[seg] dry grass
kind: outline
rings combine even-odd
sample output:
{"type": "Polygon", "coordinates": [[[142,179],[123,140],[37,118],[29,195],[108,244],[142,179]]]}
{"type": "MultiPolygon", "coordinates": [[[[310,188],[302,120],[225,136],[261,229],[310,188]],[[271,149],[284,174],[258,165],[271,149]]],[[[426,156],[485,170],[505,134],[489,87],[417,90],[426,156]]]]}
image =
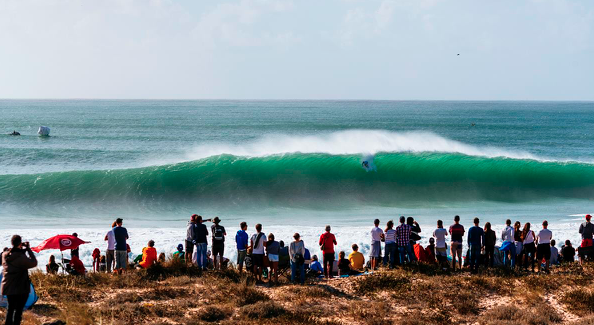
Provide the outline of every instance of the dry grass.
{"type": "Polygon", "coordinates": [[[173,263],[138,272],[129,272],[121,276],[112,276],[105,274],[91,274],[87,277],[51,276],[35,272],[31,277],[41,299],[32,310],[26,312],[24,325],[42,324],[58,319],[69,324],[204,324],[209,323],[232,324],[393,324],[453,324],[462,323],[485,324],[558,324],[579,318],[575,324],[594,324],[594,290],[590,289],[594,275],[594,265],[570,265],[557,268],[549,275],[522,274],[500,269],[489,270],[478,275],[471,275],[467,272],[443,272],[430,266],[416,265],[394,270],[380,270],[368,275],[324,281],[314,281],[306,286],[284,284],[271,288],[255,286],[251,278],[232,269],[219,272],[204,272],[182,265],[173,263]],[[551,305],[548,297],[553,297],[561,304],[551,305]]]}

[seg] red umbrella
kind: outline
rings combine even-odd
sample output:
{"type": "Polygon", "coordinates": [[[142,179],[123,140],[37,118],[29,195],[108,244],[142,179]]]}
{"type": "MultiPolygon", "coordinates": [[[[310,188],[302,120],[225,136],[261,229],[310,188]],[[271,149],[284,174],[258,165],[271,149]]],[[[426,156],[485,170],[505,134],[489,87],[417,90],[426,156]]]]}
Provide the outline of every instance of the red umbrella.
{"type": "Polygon", "coordinates": [[[31,250],[38,253],[43,250],[50,249],[58,249],[61,251],[72,249],[75,249],[82,244],[89,243],[80,239],[77,237],[70,235],[58,235],[47,239],[40,244],[36,247],[31,248],[31,250]]]}

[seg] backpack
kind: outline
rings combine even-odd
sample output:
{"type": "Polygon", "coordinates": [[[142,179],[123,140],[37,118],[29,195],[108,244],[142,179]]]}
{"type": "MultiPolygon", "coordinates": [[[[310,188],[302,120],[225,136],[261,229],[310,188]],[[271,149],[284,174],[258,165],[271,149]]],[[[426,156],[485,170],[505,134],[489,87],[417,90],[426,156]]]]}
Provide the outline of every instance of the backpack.
{"type": "Polygon", "coordinates": [[[223,241],[224,239],[224,229],[222,226],[216,225],[213,234],[213,239],[217,241],[223,241]]]}

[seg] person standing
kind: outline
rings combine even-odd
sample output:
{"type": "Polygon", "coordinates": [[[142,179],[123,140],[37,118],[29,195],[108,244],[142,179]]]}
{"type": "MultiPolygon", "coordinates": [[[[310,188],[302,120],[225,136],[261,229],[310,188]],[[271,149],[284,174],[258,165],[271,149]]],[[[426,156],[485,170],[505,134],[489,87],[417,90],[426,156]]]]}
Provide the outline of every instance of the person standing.
{"type": "Polygon", "coordinates": [[[255,228],[257,232],[252,236],[250,245],[252,252],[252,260],[253,268],[257,283],[262,283],[262,279],[264,251],[264,241],[266,241],[266,237],[262,231],[262,224],[256,224],[255,228]]]}
{"type": "Polygon", "coordinates": [[[446,236],[448,236],[448,232],[443,227],[443,220],[437,220],[437,229],[434,230],[433,235],[435,239],[435,253],[437,260],[442,267],[448,265],[447,256],[447,249],[446,236]]]}
{"type": "Polygon", "coordinates": [[[11,239],[12,248],[3,252],[2,257],[2,281],[0,285],[0,294],[5,295],[8,303],[7,308],[5,325],[17,325],[21,324],[23,310],[27,301],[30,292],[31,282],[29,277],[28,270],[37,266],[37,260],[30,247],[28,242],[22,243],[22,238],[18,235],[14,235],[11,239]]]}
{"type": "Polygon", "coordinates": [[[478,273],[481,251],[484,245],[484,231],[479,225],[479,218],[475,217],[473,221],[474,226],[470,227],[467,240],[470,246],[470,265],[471,273],[478,273]]]}
{"type": "MultiPolygon", "coordinates": [[[[79,254],[79,247],[78,247],[74,249],[71,249],[71,258],[75,256],[78,258],[80,257],[79,254]]],[[[78,238],[78,234],[76,232],[72,234],[73,237],[78,238]]]]}
{"type": "Polygon", "coordinates": [[[335,255],[334,245],[338,245],[335,236],[331,233],[331,229],[330,225],[326,225],[325,229],[325,233],[320,236],[319,243],[321,249],[323,253],[323,259],[324,265],[323,267],[326,279],[332,278],[333,274],[333,267],[335,255]]]}
{"type": "Polygon", "coordinates": [[[411,227],[405,223],[407,219],[403,216],[401,216],[399,222],[400,220],[400,225],[396,229],[397,243],[398,247],[400,264],[404,265],[407,261],[408,252],[412,249],[410,249],[411,244],[410,241],[411,227]]]}
{"type": "Polygon", "coordinates": [[[193,213],[190,220],[187,224],[187,234],[185,242],[185,246],[186,250],[185,257],[186,263],[190,263],[192,261],[192,257],[194,252],[194,248],[196,244],[197,234],[197,219],[198,215],[193,213]]]}
{"type": "Polygon", "coordinates": [[[510,261],[510,266],[512,269],[515,267],[516,253],[516,247],[514,244],[514,228],[511,227],[511,220],[507,218],[506,223],[506,227],[502,230],[501,238],[503,242],[499,250],[503,253],[503,265],[507,266],[509,259],[510,261]]]}
{"type": "Polygon", "coordinates": [[[523,247],[523,243],[524,239],[522,230],[521,229],[521,224],[518,220],[514,224],[513,228],[514,244],[516,248],[515,257],[515,264],[518,269],[520,269],[522,265],[522,261],[524,257],[523,254],[524,250],[523,247]]]}
{"type": "Polygon", "coordinates": [[[269,283],[270,285],[274,284],[278,284],[278,273],[279,255],[280,245],[278,241],[275,241],[275,237],[273,233],[268,234],[268,241],[265,242],[265,246],[270,266],[269,279],[269,283]]]}
{"type": "Polygon", "coordinates": [[[305,279],[304,265],[305,257],[305,247],[303,242],[300,238],[300,233],[295,233],[293,237],[294,241],[290,243],[289,249],[289,253],[291,264],[291,282],[294,283],[297,272],[299,272],[300,280],[300,284],[304,285],[305,279]]]}
{"type": "Polygon", "coordinates": [[[494,248],[497,240],[495,232],[491,228],[491,223],[487,222],[484,227],[484,231],[485,235],[484,236],[485,258],[485,266],[493,268],[494,264],[494,248]]]}
{"type": "Polygon", "coordinates": [[[238,252],[238,258],[237,263],[239,272],[241,273],[243,269],[243,265],[247,254],[248,242],[248,235],[246,231],[248,226],[246,222],[240,222],[240,230],[238,230],[235,238],[238,252]]]}
{"type": "Polygon", "coordinates": [[[207,247],[207,241],[208,231],[203,219],[201,215],[197,215],[196,220],[196,232],[195,237],[196,255],[196,259],[195,263],[203,270],[207,270],[208,266],[207,247]]]}
{"type": "Polygon", "coordinates": [[[212,240],[212,251],[214,263],[214,269],[221,269],[221,262],[223,261],[224,249],[224,244],[225,240],[226,232],[224,227],[220,225],[220,220],[218,216],[213,219],[213,223],[215,223],[211,226],[212,240]]]}
{"type": "Polygon", "coordinates": [[[545,259],[545,272],[549,273],[550,258],[551,256],[550,244],[552,239],[552,232],[547,229],[548,225],[548,221],[544,220],[542,224],[543,229],[539,232],[536,239],[537,244],[537,260],[539,264],[539,274],[540,272],[540,264],[543,258],[545,259]]]}
{"type": "Polygon", "coordinates": [[[111,228],[107,233],[104,239],[107,243],[106,257],[106,261],[107,273],[111,273],[112,269],[115,269],[115,236],[113,230],[116,226],[115,220],[112,224],[111,228]]]}
{"type": "Polygon", "coordinates": [[[394,227],[394,223],[391,219],[387,224],[384,235],[385,244],[384,265],[389,265],[390,270],[395,267],[397,257],[396,256],[397,247],[396,242],[396,230],[392,228],[394,227]]]}
{"type": "Polygon", "coordinates": [[[580,225],[579,232],[581,234],[582,240],[580,247],[578,249],[578,254],[580,265],[582,264],[584,260],[588,259],[592,259],[593,241],[594,226],[591,222],[591,215],[587,214],[585,217],[586,221],[580,225]]]}
{"type": "Polygon", "coordinates": [[[536,249],[535,242],[535,238],[534,231],[531,230],[531,225],[529,222],[524,225],[522,232],[523,244],[523,251],[522,253],[524,261],[524,268],[527,272],[528,265],[530,262],[531,266],[532,272],[534,272],[535,258],[536,249]]]}
{"type": "Polygon", "coordinates": [[[457,214],[454,218],[454,224],[450,226],[449,231],[450,236],[451,234],[451,245],[452,267],[455,272],[456,256],[458,257],[459,268],[462,269],[462,250],[463,238],[465,231],[464,227],[460,223],[459,225],[460,218],[457,214]]]}
{"type": "Polygon", "coordinates": [[[381,254],[381,241],[383,237],[384,239],[384,234],[383,230],[379,226],[380,220],[375,218],[374,222],[374,226],[371,231],[371,251],[370,255],[371,261],[371,271],[375,270],[379,261],[381,254]]]}
{"type": "Polygon", "coordinates": [[[116,221],[116,227],[113,229],[115,242],[115,254],[116,266],[116,270],[120,275],[127,267],[127,244],[126,242],[129,238],[128,234],[127,229],[122,226],[123,222],[123,218],[117,218],[116,221]]]}

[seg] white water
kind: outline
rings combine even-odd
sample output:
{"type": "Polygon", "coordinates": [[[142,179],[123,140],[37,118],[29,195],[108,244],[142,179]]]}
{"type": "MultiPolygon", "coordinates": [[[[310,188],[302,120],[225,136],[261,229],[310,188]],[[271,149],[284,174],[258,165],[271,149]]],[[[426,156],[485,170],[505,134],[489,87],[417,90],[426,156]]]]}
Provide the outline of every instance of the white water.
{"type": "MultiPolygon", "coordinates": [[[[141,254],[142,248],[146,246],[149,240],[154,240],[158,253],[164,252],[168,255],[174,252],[178,244],[184,243],[186,231],[184,227],[174,228],[133,228],[127,227],[130,237],[128,242],[132,250],[133,255],[141,254]]],[[[323,231],[323,225],[317,226],[298,226],[287,224],[286,225],[264,226],[264,233],[274,233],[277,240],[284,240],[287,246],[292,240],[294,232],[299,232],[311,254],[321,255],[317,244],[319,237],[323,231]]],[[[366,257],[370,250],[370,226],[334,226],[331,231],[336,235],[338,245],[335,252],[344,251],[348,254],[352,251],[350,246],[355,243],[359,245],[361,251],[366,257]]],[[[579,225],[583,220],[583,216],[574,215],[566,219],[550,222],[549,228],[553,233],[553,237],[557,242],[559,249],[568,238],[576,248],[580,244],[579,225]]],[[[73,228],[69,232],[77,232],[80,238],[92,243],[80,246],[80,256],[85,265],[90,269],[92,262],[91,254],[94,248],[99,248],[105,255],[106,245],[104,237],[108,229],[73,228]]],[[[8,230],[0,230],[0,242],[9,245],[12,234],[19,234],[33,246],[40,244],[44,239],[65,232],[60,232],[55,229],[12,229],[8,230]]],[[[234,237],[239,227],[226,226],[227,235],[225,247],[225,256],[235,263],[237,254],[234,237]]],[[[435,223],[421,223],[422,235],[421,245],[426,246],[435,228],[435,223]]],[[[56,250],[48,250],[36,254],[39,261],[39,267],[43,269],[52,253],[59,260],[60,252],[56,250]]],[[[503,223],[492,223],[498,237],[498,245],[501,241],[500,234],[504,227],[503,223]]],[[[541,228],[539,224],[533,224],[532,227],[537,234],[541,228]]],[[[251,224],[247,232],[250,236],[255,232],[251,224]]],[[[64,257],[69,258],[70,252],[65,250],[64,257]]],[[[463,224],[467,229],[472,225],[468,222],[463,224]]],[[[448,229],[449,221],[445,220],[445,228],[448,229]]],[[[386,220],[381,220],[383,225],[386,220]]],[[[482,226],[485,221],[480,221],[482,226]]]]}
{"type": "Polygon", "coordinates": [[[292,136],[280,134],[265,136],[253,141],[239,144],[223,143],[214,143],[204,144],[188,149],[184,156],[157,160],[149,160],[144,163],[145,166],[168,164],[198,160],[214,156],[225,154],[248,157],[258,157],[296,153],[323,153],[333,155],[373,155],[383,152],[408,152],[417,153],[426,152],[457,153],[472,156],[481,156],[490,158],[499,157],[504,157],[516,159],[528,159],[544,161],[550,160],[524,151],[518,151],[489,146],[477,147],[443,137],[433,133],[417,131],[411,132],[395,132],[380,130],[348,130],[308,136],[292,136]]]}

